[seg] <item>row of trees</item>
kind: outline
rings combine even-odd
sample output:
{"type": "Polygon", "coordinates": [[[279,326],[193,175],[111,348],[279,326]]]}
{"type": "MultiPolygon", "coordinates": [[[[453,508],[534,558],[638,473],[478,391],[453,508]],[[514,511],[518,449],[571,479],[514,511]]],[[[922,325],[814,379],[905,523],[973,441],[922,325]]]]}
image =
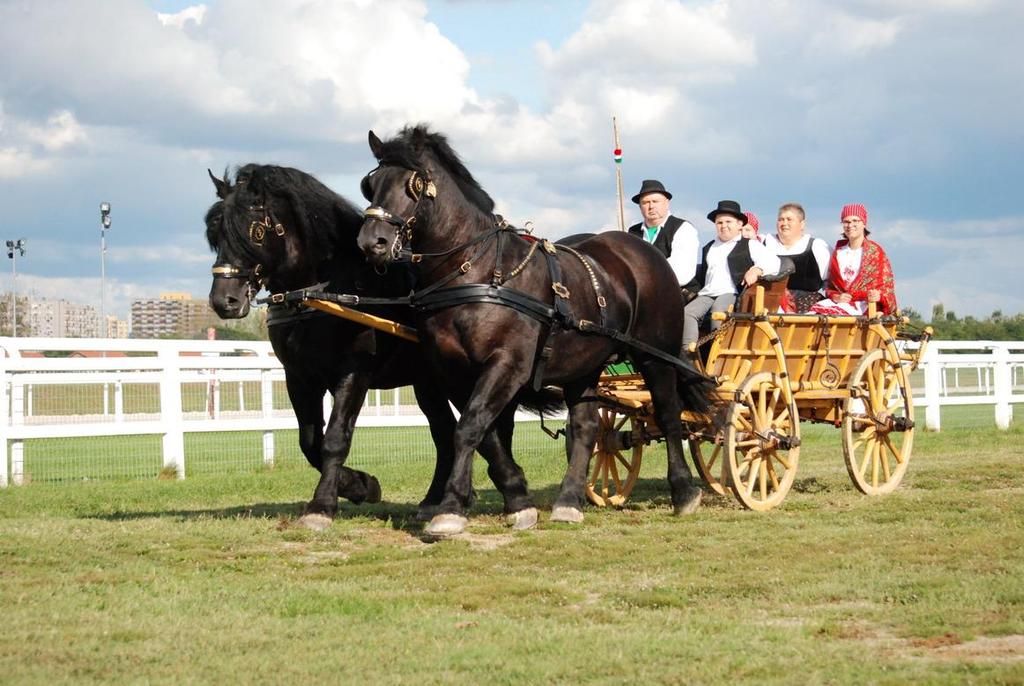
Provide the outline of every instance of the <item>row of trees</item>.
{"type": "Polygon", "coordinates": [[[922,327],[929,324],[934,330],[934,337],[938,340],[1001,340],[1024,341],[1024,313],[1008,316],[997,310],[987,317],[979,319],[969,315],[961,319],[952,311],[946,311],[941,302],[933,307],[930,321],[926,321],[921,314],[911,308],[904,308],[901,313],[910,318],[912,325],[922,327]]]}
{"type": "Polygon", "coordinates": [[[0,336],[12,336],[11,322],[12,314],[16,314],[17,320],[17,337],[29,337],[34,335],[29,319],[29,306],[27,298],[18,295],[13,311],[10,293],[2,293],[0,297],[0,336]]]}
{"type": "MultiPolygon", "coordinates": [[[[217,320],[217,324],[213,326],[216,340],[268,340],[268,334],[266,320],[267,311],[265,307],[252,307],[245,318],[233,320],[217,320]]],[[[187,338],[198,339],[207,339],[207,328],[203,328],[190,334],[187,338]]]]}

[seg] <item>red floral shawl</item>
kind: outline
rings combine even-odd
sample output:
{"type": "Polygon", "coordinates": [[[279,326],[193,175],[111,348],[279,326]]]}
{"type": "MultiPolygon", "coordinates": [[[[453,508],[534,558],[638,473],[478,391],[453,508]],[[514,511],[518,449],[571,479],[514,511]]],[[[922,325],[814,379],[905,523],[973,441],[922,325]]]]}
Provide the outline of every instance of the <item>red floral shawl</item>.
{"type": "Polygon", "coordinates": [[[848,240],[842,239],[837,242],[830,261],[828,282],[826,288],[826,296],[834,301],[842,293],[849,293],[854,301],[867,301],[867,290],[878,289],[882,296],[877,306],[883,314],[894,314],[898,311],[894,287],[894,278],[890,263],[883,249],[875,242],[865,238],[862,248],[862,256],[859,272],[850,284],[843,280],[837,260],[837,254],[839,249],[848,245],[848,240]]]}

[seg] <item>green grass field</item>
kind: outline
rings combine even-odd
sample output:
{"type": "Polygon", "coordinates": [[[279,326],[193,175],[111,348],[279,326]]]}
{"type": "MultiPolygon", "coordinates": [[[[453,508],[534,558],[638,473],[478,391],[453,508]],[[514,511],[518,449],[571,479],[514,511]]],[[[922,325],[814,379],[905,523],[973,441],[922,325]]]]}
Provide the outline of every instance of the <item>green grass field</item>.
{"type": "Polygon", "coordinates": [[[372,507],[345,505],[331,529],[315,534],[295,524],[316,480],[296,452],[273,470],[254,465],[226,475],[200,469],[184,481],[157,479],[41,483],[0,491],[0,674],[4,683],[288,683],[311,680],[425,684],[462,683],[1024,683],[1024,430],[997,431],[991,426],[991,408],[970,408],[945,418],[942,434],[918,432],[912,464],[899,491],[873,500],[853,490],[842,463],[838,431],[806,425],[797,484],[782,508],[763,515],[741,510],[733,501],[709,495],[695,517],[671,517],[662,449],[648,449],[641,480],[625,510],[588,510],[586,522],[576,527],[545,522],[561,476],[560,444],[526,430],[516,447],[543,516],[539,530],[511,534],[502,524],[500,502],[478,462],[476,486],[480,496],[468,534],[450,542],[425,543],[412,516],[429,478],[432,463],[413,447],[373,458],[380,435],[365,431],[353,460],[380,476],[386,500],[372,507]]]}

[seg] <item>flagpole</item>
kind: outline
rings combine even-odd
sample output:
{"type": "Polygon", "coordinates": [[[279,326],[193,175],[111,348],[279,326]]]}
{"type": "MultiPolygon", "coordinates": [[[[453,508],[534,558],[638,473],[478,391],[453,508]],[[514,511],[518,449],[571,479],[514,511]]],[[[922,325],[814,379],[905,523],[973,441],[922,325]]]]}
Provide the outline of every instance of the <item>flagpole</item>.
{"type": "Polygon", "coordinates": [[[616,167],[616,177],[618,201],[618,227],[620,231],[626,230],[624,215],[624,196],[621,167],[622,155],[617,124],[617,118],[613,115],[614,149],[614,156],[616,167]]]}

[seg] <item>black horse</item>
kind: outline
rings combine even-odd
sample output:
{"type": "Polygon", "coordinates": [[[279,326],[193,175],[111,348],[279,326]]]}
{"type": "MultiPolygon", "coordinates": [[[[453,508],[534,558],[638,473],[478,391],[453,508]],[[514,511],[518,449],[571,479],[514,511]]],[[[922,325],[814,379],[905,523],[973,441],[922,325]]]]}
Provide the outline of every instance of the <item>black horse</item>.
{"type": "Polygon", "coordinates": [[[541,384],[561,387],[569,411],[567,450],[570,464],[551,515],[553,521],[581,522],[586,474],[598,427],[595,385],[604,366],[613,355],[629,355],[650,389],[657,423],[667,441],[669,478],[675,514],[685,514],[697,509],[701,492],[683,458],[680,407],[704,413],[710,407],[711,382],[690,367],[677,365],[683,306],[670,265],[653,247],[623,233],[613,232],[572,237],[571,246],[532,245],[495,222],[492,202],[442,136],[421,126],[406,129],[385,144],[370,131],[368,143],[380,165],[363,180],[363,192],[371,202],[358,241],[372,263],[385,266],[410,249],[420,282],[413,303],[421,313],[417,323],[422,343],[441,371],[451,397],[462,413],[455,434],[455,461],[440,510],[426,530],[434,534],[452,534],[463,530],[471,483],[471,456],[486,427],[509,420],[518,397],[541,384]],[[544,252],[558,252],[549,261],[544,252]]]}
{"type": "MultiPolygon", "coordinates": [[[[393,388],[412,385],[420,407],[427,417],[438,455],[432,482],[419,510],[429,518],[442,498],[452,463],[455,420],[446,396],[433,375],[420,346],[325,313],[271,305],[268,321],[271,344],[284,368],[288,393],[298,422],[300,447],[308,462],[322,474],[312,500],[307,505],[303,522],[314,528],[326,527],[337,511],[339,495],[355,502],[380,500],[380,487],[375,477],[344,467],[355,422],[368,388],[393,388]],[[333,396],[333,407],[325,432],[322,403],[325,391],[333,396]]],[[[209,304],[221,318],[238,318],[247,315],[251,295],[264,286],[274,294],[328,282],[322,290],[383,297],[409,294],[408,272],[395,268],[384,274],[370,267],[354,242],[363,218],[355,207],[311,176],[295,169],[251,164],[237,170],[234,185],[211,174],[218,198],[206,215],[207,241],[216,254],[209,304]]],[[[505,499],[505,510],[515,528],[528,528],[536,522],[536,512],[529,500],[522,470],[511,460],[511,430],[503,438],[488,432],[479,450],[488,462],[488,472],[505,499]]],[[[392,319],[409,319],[408,308],[381,309],[373,313],[392,319]]]]}

